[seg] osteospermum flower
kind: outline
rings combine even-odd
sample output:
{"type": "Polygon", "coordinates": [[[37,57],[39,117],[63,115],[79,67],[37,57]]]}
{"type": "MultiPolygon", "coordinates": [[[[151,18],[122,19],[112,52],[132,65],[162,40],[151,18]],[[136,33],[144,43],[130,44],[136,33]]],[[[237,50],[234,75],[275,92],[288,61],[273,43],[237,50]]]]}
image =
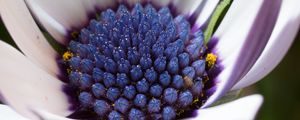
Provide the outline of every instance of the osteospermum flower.
{"type": "Polygon", "coordinates": [[[109,119],[113,120],[122,119],[162,119],[167,120],[187,117],[201,119],[253,119],[262,101],[261,95],[254,95],[223,105],[207,108],[231,90],[239,89],[254,83],[271,71],[283,57],[292,42],[300,24],[300,12],[297,8],[297,0],[282,1],[276,0],[233,1],[205,0],[194,1],[190,0],[181,1],[177,0],[127,1],[100,0],[82,1],[66,0],[62,1],[14,0],[0,0],[0,12],[3,22],[22,53],[0,41],[0,51],[3,56],[0,60],[0,72],[2,79],[0,84],[1,96],[1,101],[23,116],[18,115],[6,106],[1,106],[5,117],[15,119],[109,119]],[[36,23],[37,23],[61,45],[62,52],[56,52],[46,39],[36,23]],[[231,4],[223,19],[219,19],[228,4],[231,4]],[[218,20],[222,20],[219,26],[216,25],[218,20]],[[242,110],[243,114],[235,114],[242,110]]]}

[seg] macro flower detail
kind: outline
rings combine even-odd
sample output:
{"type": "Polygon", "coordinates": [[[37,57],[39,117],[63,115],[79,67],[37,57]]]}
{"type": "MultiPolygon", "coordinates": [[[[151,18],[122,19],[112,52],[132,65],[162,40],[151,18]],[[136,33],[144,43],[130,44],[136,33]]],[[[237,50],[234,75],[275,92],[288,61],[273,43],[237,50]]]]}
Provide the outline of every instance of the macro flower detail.
{"type": "Polygon", "coordinates": [[[254,119],[257,112],[262,102],[262,96],[254,95],[231,102],[211,107],[218,100],[231,90],[239,89],[252,84],[268,74],[278,63],[283,57],[294,39],[299,27],[300,11],[294,10],[299,1],[267,0],[240,1],[222,0],[123,0],[80,0],[76,1],[70,0],[41,1],[37,0],[0,0],[0,12],[1,18],[6,28],[18,47],[17,49],[1,41],[0,46],[0,53],[4,56],[0,60],[0,75],[4,77],[0,81],[1,101],[6,105],[0,105],[0,111],[7,114],[0,114],[0,118],[27,119],[53,119],[57,120],[80,119],[131,119],[162,119],[166,120],[181,119],[254,119]]]}
{"type": "Polygon", "coordinates": [[[181,113],[187,110],[192,110],[192,106],[201,106],[201,103],[208,97],[203,89],[209,81],[207,71],[212,68],[216,61],[215,56],[211,52],[207,57],[205,49],[204,36],[200,29],[194,33],[190,32],[190,24],[184,17],[180,15],[173,17],[169,8],[165,7],[157,10],[150,4],[146,4],[144,8],[140,3],[134,5],[131,11],[124,5],[120,5],[116,11],[109,9],[100,13],[100,20],[91,20],[88,26],[82,29],[77,37],[68,43],[68,50],[63,55],[63,59],[68,67],[69,75],[69,86],[75,89],[76,93],[79,93],[77,98],[80,103],[79,109],[90,111],[97,114],[96,118],[104,118],[111,119],[112,116],[124,119],[138,118],[141,119],[173,119],[181,113]],[[135,92],[126,92],[131,86],[135,92]],[[206,61],[209,62],[210,68],[206,67],[206,61]]]}

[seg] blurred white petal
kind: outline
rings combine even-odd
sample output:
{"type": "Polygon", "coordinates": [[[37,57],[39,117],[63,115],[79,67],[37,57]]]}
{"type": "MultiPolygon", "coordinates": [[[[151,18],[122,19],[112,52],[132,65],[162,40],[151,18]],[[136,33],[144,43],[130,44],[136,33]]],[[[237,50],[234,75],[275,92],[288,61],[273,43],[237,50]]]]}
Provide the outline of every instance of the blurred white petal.
{"type": "Polygon", "coordinates": [[[266,75],[272,71],[283,58],[286,53],[290,47],[298,32],[300,24],[300,11],[299,7],[300,1],[298,0],[284,0],[281,2],[283,2],[276,25],[268,42],[263,52],[254,65],[244,78],[235,85],[233,89],[238,89],[252,84],[263,78],[266,75]]]}
{"type": "Polygon", "coordinates": [[[56,58],[58,55],[56,52],[50,45],[43,35],[32,17],[23,0],[0,0],[1,17],[4,23],[10,34],[18,46],[25,55],[36,64],[48,72],[52,75],[58,75],[60,71],[59,70],[57,63],[56,58]]]}
{"type": "Polygon", "coordinates": [[[47,111],[58,115],[65,116],[69,115],[71,111],[68,110],[70,106],[67,96],[63,91],[63,83],[59,80],[50,75],[38,67],[37,67],[22,54],[14,48],[4,42],[0,41],[0,55],[1,53],[0,66],[1,66],[0,73],[1,78],[0,85],[1,101],[10,106],[15,110],[21,114],[29,118],[35,118],[37,117],[32,111],[36,109],[47,111]]]}
{"type": "Polygon", "coordinates": [[[8,106],[0,104],[0,117],[1,119],[10,120],[30,120],[26,118],[17,113],[12,109],[8,106]]]}
{"type": "Polygon", "coordinates": [[[204,4],[202,10],[200,10],[200,12],[196,19],[195,25],[193,29],[198,29],[204,26],[205,26],[205,25],[208,21],[215,9],[219,2],[219,0],[206,0],[201,3],[204,4]]]}
{"type": "Polygon", "coordinates": [[[192,120],[194,119],[199,120],[254,120],[256,115],[259,110],[260,106],[261,106],[263,101],[263,97],[260,95],[251,95],[231,102],[220,105],[214,107],[202,109],[197,111],[197,116],[193,118],[189,119],[192,120]]]}
{"type": "Polygon", "coordinates": [[[199,7],[204,0],[173,0],[172,4],[173,4],[176,10],[182,14],[187,14],[189,16],[199,7]]]}

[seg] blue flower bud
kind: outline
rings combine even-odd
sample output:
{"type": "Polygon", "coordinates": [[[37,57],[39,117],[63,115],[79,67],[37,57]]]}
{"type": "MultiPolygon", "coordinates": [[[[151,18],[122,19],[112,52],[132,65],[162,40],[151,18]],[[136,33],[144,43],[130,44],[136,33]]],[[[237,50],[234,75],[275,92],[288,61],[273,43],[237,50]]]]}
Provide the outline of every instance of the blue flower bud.
{"type": "Polygon", "coordinates": [[[107,59],[104,65],[105,70],[108,72],[115,73],[116,72],[117,64],[115,63],[116,62],[111,59],[107,59]]]}
{"type": "Polygon", "coordinates": [[[103,82],[106,87],[108,87],[112,86],[116,84],[116,79],[114,75],[110,73],[107,73],[107,72],[103,74],[103,82]]]}
{"type": "Polygon", "coordinates": [[[193,97],[192,93],[188,90],[187,91],[180,93],[179,96],[178,101],[180,106],[182,107],[186,107],[192,103],[193,101],[193,97]]]}
{"type": "Polygon", "coordinates": [[[168,86],[171,82],[171,77],[167,71],[166,71],[162,73],[161,73],[159,77],[159,80],[160,84],[164,86],[168,86]]]}
{"type": "Polygon", "coordinates": [[[81,71],[85,73],[88,73],[92,71],[94,67],[93,65],[94,65],[93,61],[92,61],[88,59],[83,59],[81,62],[81,71]]]}
{"type": "Polygon", "coordinates": [[[69,75],[70,84],[73,86],[79,86],[79,82],[81,77],[80,73],[72,71],[69,75]]]}
{"type": "Polygon", "coordinates": [[[147,97],[143,94],[137,94],[134,100],[134,104],[139,107],[143,108],[145,106],[147,102],[147,97]]]}
{"type": "Polygon", "coordinates": [[[143,55],[140,60],[140,64],[141,66],[144,70],[150,68],[152,65],[152,61],[150,57],[151,57],[150,54],[145,54],[147,55],[143,55]]]}
{"type": "Polygon", "coordinates": [[[106,93],[106,89],[105,86],[104,86],[100,83],[96,83],[92,85],[92,91],[93,95],[97,97],[97,98],[102,97],[104,97],[106,93]]]}
{"type": "Polygon", "coordinates": [[[168,64],[167,69],[169,73],[173,74],[177,74],[179,70],[178,58],[177,57],[173,57],[173,59],[172,57],[168,64]]]}
{"type": "Polygon", "coordinates": [[[175,119],[176,115],[176,113],[174,109],[175,108],[170,107],[172,106],[168,106],[164,108],[163,107],[162,115],[163,119],[166,120],[171,120],[175,119]]]}
{"type": "Polygon", "coordinates": [[[124,119],[122,115],[118,112],[117,111],[113,111],[109,113],[108,118],[110,120],[123,120],[124,119]]]}
{"type": "Polygon", "coordinates": [[[179,64],[181,68],[184,68],[188,66],[190,62],[190,58],[189,60],[190,57],[188,53],[183,53],[179,54],[178,58],[179,64]]]}
{"type": "Polygon", "coordinates": [[[129,113],[129,114],[128,118],[129,116],[129,120],[145,120],[146,119],[142,111],[139,110],[135,108],[132,108],[129,113]]]}
{"type": "Polygon", "coordinates": [[[198,60],[192,63],[192,67],[194,67],[195,71],[197,76],[202,76],[205,71],[205,61],[203,60],[198,60]]]}
{"type": "Polygon", "coordinates": [[[137,66],[133,66],[130,72],[131,78],[134,82],[135,81],[139,80],[143,77],[143,73],[141,68],[138,64],[137,66]]]}
{"type": "Polygon", "coordinates": [[[165,70],[167,62],[166,63],[166,58],[162,56],[158,57],[154,62],[154,69],[158,72],[160,73],[165,70]]]}
{"type": "Polygon", "coordinates": [[[116,84],[120,87],[122,88],[126,86],[128,84],[129,84],[130,81],[129,80],[126,74],[122,73],[121,74],[117,74],[116,84]]]}
{"type": "Polygon", "coordinates": [[[131,99],[133,99],[134,98],[136,94],[136,90],[134,86],[132,85],[128,85],[130,86],[126,86],[124,89],[123,94],[126,98],[131,99]]]}
{"type": "Polygon", "coordinates": [[[143,78],[143,79],[137,82],[136,87],[137,91],[141,93],[146,93],[147,92],[149,88],[149,84],[145,78],[143,78]]]}
{"type": "Polygon", "coordinates": [[[81,60],[80,57],[76,56],[77,57],[72,57],[69,61],[69,63],[70,67],[74,70],[79,70],[80,68],[80,64],[81,60]]]}
{"type": "Polygon", "coordinates": [[[147,79],[149,83],[151,83],[155,82],[157,78],[157,74],[153,67],[151,68],[146,70],[146,71],[145,75],[144,75],[146,79],[147,79]]]}
{"type": "Polygon", "coordinates": [[[160,109],[161,103],[161,101],[157,99],[153,98],[149,101],[147,108],[148,112],[150,113],[159,112],[161,108],[160,109]]]}
{"type": "Polygon", "coordinates": [[[80,89],[84,90],[88,89],[92,86],[93,82],[91,76],[87,74],[82,74],[79,81],[80,87],[80,89]]]}
{"type": "Polygon", "coordinates": [[[90,107],[92,105],[93,99],[92,95],[90,93],[86,92],[81,92],[79,95],[79,100],[82,106],[86,108],[90,107]]]}
{"type": "Polygon", "coordinates": [[[99,68],[104,68],[104,64],[105,64],[107,59],[106,59],[104,55],[99,54],[95,54],[95,59],[94,57],[95,61],[95,66],[99,68]]]}
{"type": "Polygon", "coordinates": [[[97,100],[95,101],[93,107],[94,105],[94,111],[100,116],[104,117],[104,115],[108,113],[111,109],[110,105],[105,101],[103,100],[97,100]]]}
{"type": "Polygon", "coordinates": [[[156,84],[150,87],[150,94],[155,97],[160,97],[161,93],[162,95],[163,88],[158,84],[156,84]]]}
{"type": "Polygon", "coordinates": [[[169,103],[167,104],[172,104],[176,102],[178,96],[177,91],[173,88],[168,88],[164,90],[164,96],[163,94],[164,98],[163,96],[165,102],[169,103]]]}
{"type": "Polygon", "coordinates": [[[184,81],[182,77],[183,76],[177,75],[176,74],[173,78],[172,82],[172,86],[177,89],[179,89],[183,87],[184,85],[184,81]]]}
{"type": "Polygon", "coordinates": [[[110,87],[107,91],[106,94],[106,98],[110,100],[111,101],[115,101],[119,96],[121,94],[119,89],[114,87],[110,87]]]}
{"type": "Polygon", "coordinates": [[[127,57],[129,62],[133,65],[134,65],[138,64],[140,56],[135,47],[131,48],[128,49],[127,57]]]}
{"type": "Polygon", "coordinates": [[[103,81],[103,74],[104,74],[102,70],[98,68],[94,68],[93,71],[93,75],[92,75],[95,82],[99,82],[103,81]]]}
{"type": "Polygon", "coordinates": [[[128,73],[130,69],[131,66],[130,65],[129,61],[125,59],[121,58],[119,62],[118,63],[118,69],[119,73],[128,73]]]}
{"type": "Polygon", "coordinates": [[[130,106],[129,101],[124,98],[119,98],[119,99],[115,101],[114,106],[115,104],[114,109],[119,111],[124,114],[125,113],[127,112],[130,106]]]}

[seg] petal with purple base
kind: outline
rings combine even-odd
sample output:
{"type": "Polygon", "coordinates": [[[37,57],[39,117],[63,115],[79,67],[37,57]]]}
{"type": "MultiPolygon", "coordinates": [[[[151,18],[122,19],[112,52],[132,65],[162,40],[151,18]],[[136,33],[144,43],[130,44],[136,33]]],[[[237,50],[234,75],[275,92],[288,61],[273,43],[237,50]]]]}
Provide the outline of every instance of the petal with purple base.
{"type": "Polygon", "coordinates": [[[50,75],[38,67],[29,60],[23,55],[14,48],[3,42],[0,42],[0,54],[3,56],[0,60],[0,67],[1,65],[0,74],[1,78],[0,85],[1,101],[10,106],[19,113],[29,118],[33,119],[38,117],[31,111],[36,110],[42,110],[50,112],[57,115],[66,116],[72,112],[68,108],[72,105],[68,103],[68,99],[66,94],[62,90],[64,84],[59,80],[50,75]]]}
{"type": "Polygon", "coordinates": [[[203,120],[254,120],[259,109],[263,101],[263,97],[260,95],[251,95],[231,102],[220,105],[214,107],[202,109],[196,111],[197,116],[193,118],[185,119],[188,120],[192,120],[196,119],[203,120]]]}
{"type": "Polygon", "coordinates": [[[190,14],[190,18],[188,18],[194,21],[195,21],[194,26],[193,24],[192,30],[195,31],[200,28],[203,29],[206,25],[209,19],[213,13],[218,4],[220,0],[204,0],[198,8],[194,11],[193,10],[193,14],[190,14]]]}
{"type": "Polygon", "coordinates": [[[275,68],[283,58],[293,42],[297,33],[299,29],[300,23],[300,11],[299,7],[300,1],[296,0],[289,0],[287,1],[283,1],[277,22],[270,38],[264,50],[261,55],[248,73],[243,78],[243,79],[236,84],[233,89],[238,89],[252,84],[256,82],[261,79],[275,68]]]}
{"type": "Polygon", "coordinates": [[[27,57],[46,71],[50,73],[52,75],[58,75],[60,71],[59,70],[57,63],[56,58],[58,55],[54,49],[53,49],[45,38],[40,30],[34,21],[34,20],[30,14],[29,10],[26,7],[26,5],[23,0],[0,0],[1,17],[4,23],[10,34],[20,49],[27,57]]]}
{"type": "Polygon", "coordinates": [[[248,72],[260,55],[269,39],[277,18],[281,2],[281,0],[272,1],[270,0],[265,1],[255,0],[250,3],[246,1],[233,1],[233,2],[226,15],[213,37],[214,38],[219,38],[216,44],[212,49],[212,52],[218,55],[218,64],[224,68],[218,75],[214,80],[215,84],[215,91],[212,95],[202,107],[206,107],[210,105],[227,92],[248,72]]]}

